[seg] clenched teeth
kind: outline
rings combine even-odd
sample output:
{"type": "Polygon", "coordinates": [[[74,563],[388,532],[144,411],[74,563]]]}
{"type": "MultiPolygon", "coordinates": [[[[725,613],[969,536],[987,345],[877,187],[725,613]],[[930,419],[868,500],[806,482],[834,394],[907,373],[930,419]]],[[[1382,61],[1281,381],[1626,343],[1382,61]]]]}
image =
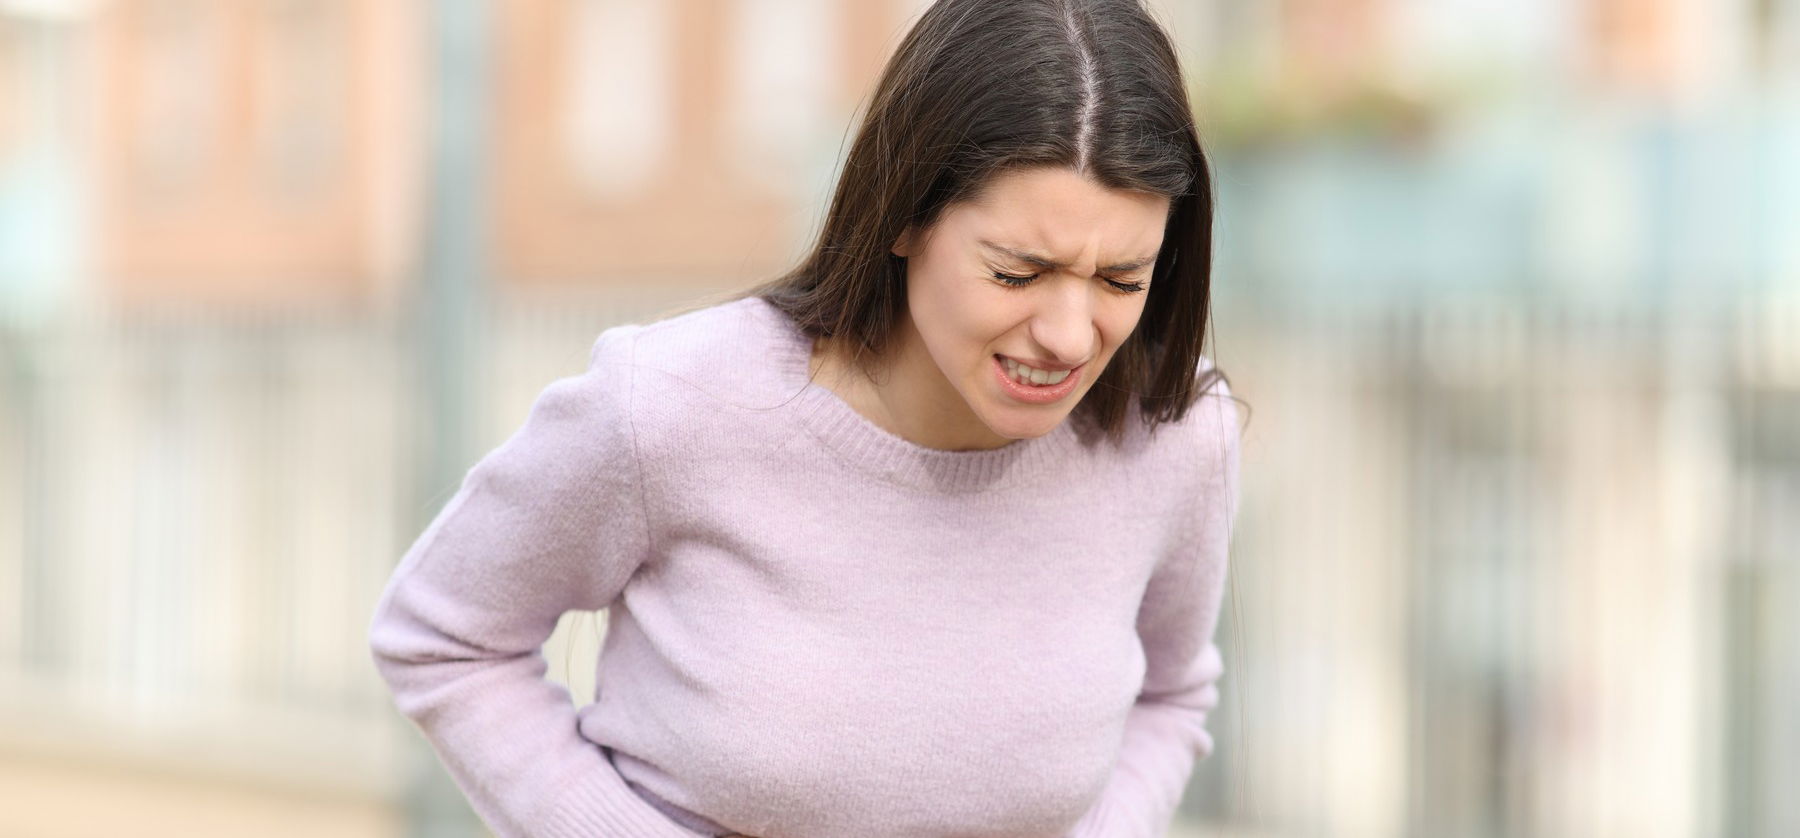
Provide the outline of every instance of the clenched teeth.
{"type": "Polygon", "coordinates": [[[1019,382],[1039,386],[1050,385],[1060,383],[1070,374],[1070,370],[1049,371],[1033,368],[1019,363],[1003,356],[1002,360],[1006,371],[1010,377],[1019,382]]]}

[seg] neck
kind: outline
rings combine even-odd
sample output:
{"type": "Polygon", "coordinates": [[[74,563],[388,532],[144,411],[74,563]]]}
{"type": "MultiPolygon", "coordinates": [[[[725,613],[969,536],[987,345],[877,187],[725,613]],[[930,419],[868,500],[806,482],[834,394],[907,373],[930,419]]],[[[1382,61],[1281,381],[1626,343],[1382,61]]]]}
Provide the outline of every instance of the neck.
{"type": "Polygon", "coordinates": [[[817,381],[878,427],[923,447],[950,451],[995,449],[1015,441],[992,432],[970,409],[967,403],[945,377],[905,320],[894,334],[884,355],[868,365],[869,372],[851,361],[852,351],[836,340],[816,339],[809,371],[818,373],[817,381]]]}

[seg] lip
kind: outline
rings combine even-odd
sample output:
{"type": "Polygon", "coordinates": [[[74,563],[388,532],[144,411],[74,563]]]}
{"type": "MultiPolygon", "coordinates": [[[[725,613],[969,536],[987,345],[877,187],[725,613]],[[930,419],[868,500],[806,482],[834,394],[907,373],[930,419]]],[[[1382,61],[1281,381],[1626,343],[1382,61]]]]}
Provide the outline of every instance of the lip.
{"type": "Polygon", "coordinates": [[[1003,391],[1016,400],[1030,404],[1048,404],[1056,402],[1068,396],[1077,388],[1085,370],[1086,363],[1076,366],[1059,384],[1042,386],[1023,384],[1013,380],[1007,373],[1000,356],[993,354],[990,358],[990,365],[1003,391]]]}
{"type": "Polygon", "coordinates": [[[1001,355],[1001,357],[1009,359],[1021,364],[1046,371],[1072,370],[1082,365],[1068,365],[1060,362],[1046,361],[1001,355]]]}

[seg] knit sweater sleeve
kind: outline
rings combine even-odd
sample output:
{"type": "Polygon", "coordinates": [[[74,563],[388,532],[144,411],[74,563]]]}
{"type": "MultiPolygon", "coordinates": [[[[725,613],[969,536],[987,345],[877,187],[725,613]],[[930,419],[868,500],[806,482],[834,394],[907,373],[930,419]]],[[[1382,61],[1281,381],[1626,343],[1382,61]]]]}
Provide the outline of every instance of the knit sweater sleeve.
{"type": "Polygon", "coordinates": [[[691,838],[698,834],[674,823],[629,788],[598,745],[581,737],[568,691],[547,680],[542,646],[565,611],[602,609],[612,603],[650,551],[631,416],[631,331],[610,329],[594,341],[586,372],[553,381],[537,396],[522,427],[468,470],[459,488],[401,559],[376,606],[369,637],[375,663],[401,712],[417,725],[474,809],[499,836],[641,836],[691,838]]]}
{"type": "Polygon", "coordinates": [[[1125,723],[1123,741],[1111,776],[1100,797],[1069,833],[1069,838],[1148,838],[1166,835],[1196,762],[1212,753],[1214,741],[1204,725],[1219,700],[1218,682],[1223,673],[1222,656],[1213,639],[1221,608],[1231,528],[1237,507],[1240,442],[1236,409],[1222,380],[1213,388],[1219,395],[1202,397],[1192,408],[1201,432],[1196,435],[1202,474],[1199,489],[1191,494],[1184,536],[1176,540],[1177,548],[1159,561],[1143,594],[1136,625],[1147,660],[1143,685],[1125,723]]]}

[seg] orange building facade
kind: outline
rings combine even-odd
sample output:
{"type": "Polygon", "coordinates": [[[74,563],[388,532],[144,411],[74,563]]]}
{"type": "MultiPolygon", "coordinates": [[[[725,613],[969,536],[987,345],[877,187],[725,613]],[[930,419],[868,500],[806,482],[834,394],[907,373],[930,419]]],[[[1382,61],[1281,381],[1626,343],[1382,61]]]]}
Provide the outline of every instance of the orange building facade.
{"type": "MultiPolygon", "coordinates": [[[[85,151],[82,179],[93,190],[83,265],[104,297],[120,301],[376,304],[393,298],[416,280],[431,195],[433,44],[428,0],[245,2],[233,0],[114,0],[102,3],[43,3],[66,11],[49,22],[0,7],[0,63],[14,83],[0,83],[0,154],[31,133],[32,109],[17,106],[33,73],[32,32],[53,26],[83,46],[68,51],[68,94],[91,107],[72,137],[85,151]]],[[[815,229],[859,107],[922,0],[519,0],[488,5],[488,166],[483,173],[495,282],[504,287],[548,289],[626,282],[681,283],[701,287],[742,285],[783,269],[815,229]]],[[[1402,71],[1421,16],[1457,17],[1388,0],[1189,3],[1163,0],[1151,4],[1181,41],[1195,86],[1211,84],[1220,60],[1243,60],[1279,81],[1280,95],[1320,101],[1344,95],[1352,80],[1402,71]]],[[[1632,91],[1677,91],[1716,69],[1684,21],[1696,16],[1692,0],[1588,0],[1545,10],[1558,52],[1540,57],[1589,84],[1632,91]]]]}

